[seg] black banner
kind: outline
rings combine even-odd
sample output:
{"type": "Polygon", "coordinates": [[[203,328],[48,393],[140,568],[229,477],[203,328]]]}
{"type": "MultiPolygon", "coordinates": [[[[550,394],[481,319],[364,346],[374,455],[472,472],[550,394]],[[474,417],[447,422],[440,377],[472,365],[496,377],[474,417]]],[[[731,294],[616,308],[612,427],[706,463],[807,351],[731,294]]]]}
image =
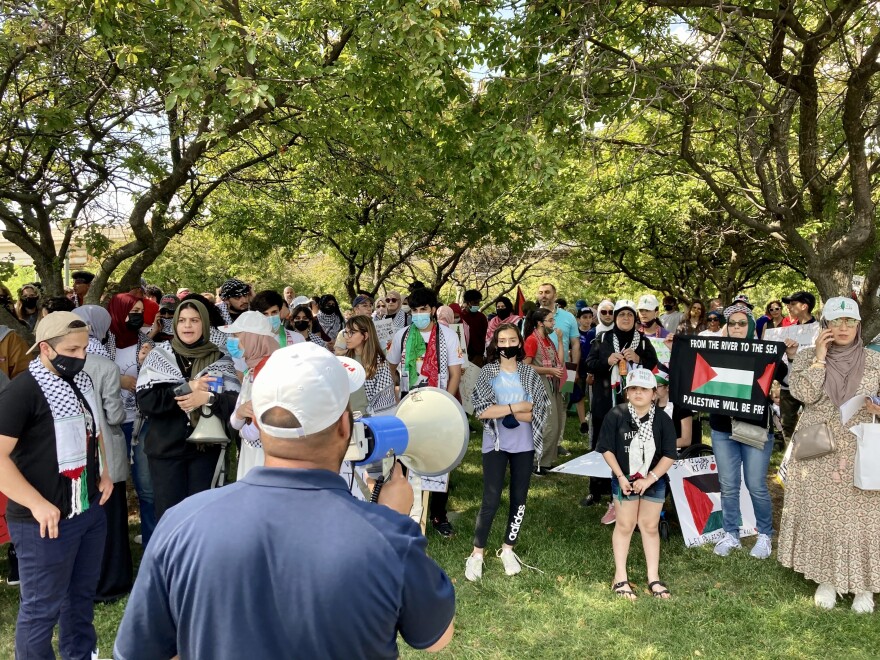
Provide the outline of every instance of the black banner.
{"type": "Polygon", "coordinates": [[[678,335],[674,338],[670,362],[670,398],[674,405],[691,410],[727,415],[745,419],[760,420],[764,415],[770,388],[777,365],[785,354],[785,343],[720,337],[678,335]]]}

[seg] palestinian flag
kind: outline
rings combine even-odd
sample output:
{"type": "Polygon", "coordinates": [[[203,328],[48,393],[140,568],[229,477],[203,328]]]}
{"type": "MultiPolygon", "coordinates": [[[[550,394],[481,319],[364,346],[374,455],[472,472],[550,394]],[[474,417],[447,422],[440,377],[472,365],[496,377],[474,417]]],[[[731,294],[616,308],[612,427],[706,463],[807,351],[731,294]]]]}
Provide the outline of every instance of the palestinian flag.
{"type": "Polygon", "coordinates": [[[674,340],[669,373],[670,397],[674,405],[687,409],[727,415],[744,419],[761,420],[765,416],[768,395],[778,365],[786,351],[784,343],[758,340],[735,339],[724,337],[706,337],[677,335],[674,340]]]}
{"type": "Polygon", "coordinates": [[[516,298],[515,302],[516,314],[522,318],[523,312],[523,307],[526,301],[525,297],[520,286],[517,286],[516,298]]]}
{"type": "Polygon", "coordinates": [[[696,527],[699,534],[704,535],[709,534],[723,527],[720,491],[720,480],[717,472],[696,475],[683,479],[684,492],[696,527]]]}

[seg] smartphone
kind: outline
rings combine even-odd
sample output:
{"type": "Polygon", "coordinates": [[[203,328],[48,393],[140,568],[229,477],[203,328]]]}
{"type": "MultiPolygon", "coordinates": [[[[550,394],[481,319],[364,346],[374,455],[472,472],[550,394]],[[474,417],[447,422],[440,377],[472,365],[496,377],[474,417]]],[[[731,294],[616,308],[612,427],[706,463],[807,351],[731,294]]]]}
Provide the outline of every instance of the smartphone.
{"type": "Polygon", "coordinates": [[[176,396],[183,396],[193,393],[187,381],[181,384],[175,387],[173,391],[176,396]]]}

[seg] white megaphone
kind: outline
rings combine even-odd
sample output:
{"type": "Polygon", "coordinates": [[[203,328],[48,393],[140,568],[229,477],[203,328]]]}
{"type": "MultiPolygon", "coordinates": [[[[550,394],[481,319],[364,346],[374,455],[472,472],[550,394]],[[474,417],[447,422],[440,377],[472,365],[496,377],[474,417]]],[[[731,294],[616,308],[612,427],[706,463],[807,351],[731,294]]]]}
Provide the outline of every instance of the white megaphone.
{"type": "Polygon", "coordinates": [[[393,456],[399,459],[404,466],[422,476],[437,476],[447,473],[459,465],[463,459],[467,449],[470,431],[465,413],[460,403],[445,390],[432,387],[424,387],[412,391],[401,401],[394,416],[363,417],[355,423],[350,444],[344,460],[359,464],[373,464],[393,456]]]}

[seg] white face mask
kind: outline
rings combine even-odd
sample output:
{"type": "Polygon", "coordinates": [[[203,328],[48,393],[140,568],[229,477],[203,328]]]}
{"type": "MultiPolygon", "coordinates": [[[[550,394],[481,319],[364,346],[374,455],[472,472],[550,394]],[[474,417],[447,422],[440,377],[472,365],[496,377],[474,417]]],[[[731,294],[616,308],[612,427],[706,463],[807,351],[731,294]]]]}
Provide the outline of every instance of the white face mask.
{"type": "Polygon", "coordinates": [[[410,311],[410,307],[407,305],[405,304],[401,306],[401,308],[404,312],[405,313],[409,313],[410,311]]]}

